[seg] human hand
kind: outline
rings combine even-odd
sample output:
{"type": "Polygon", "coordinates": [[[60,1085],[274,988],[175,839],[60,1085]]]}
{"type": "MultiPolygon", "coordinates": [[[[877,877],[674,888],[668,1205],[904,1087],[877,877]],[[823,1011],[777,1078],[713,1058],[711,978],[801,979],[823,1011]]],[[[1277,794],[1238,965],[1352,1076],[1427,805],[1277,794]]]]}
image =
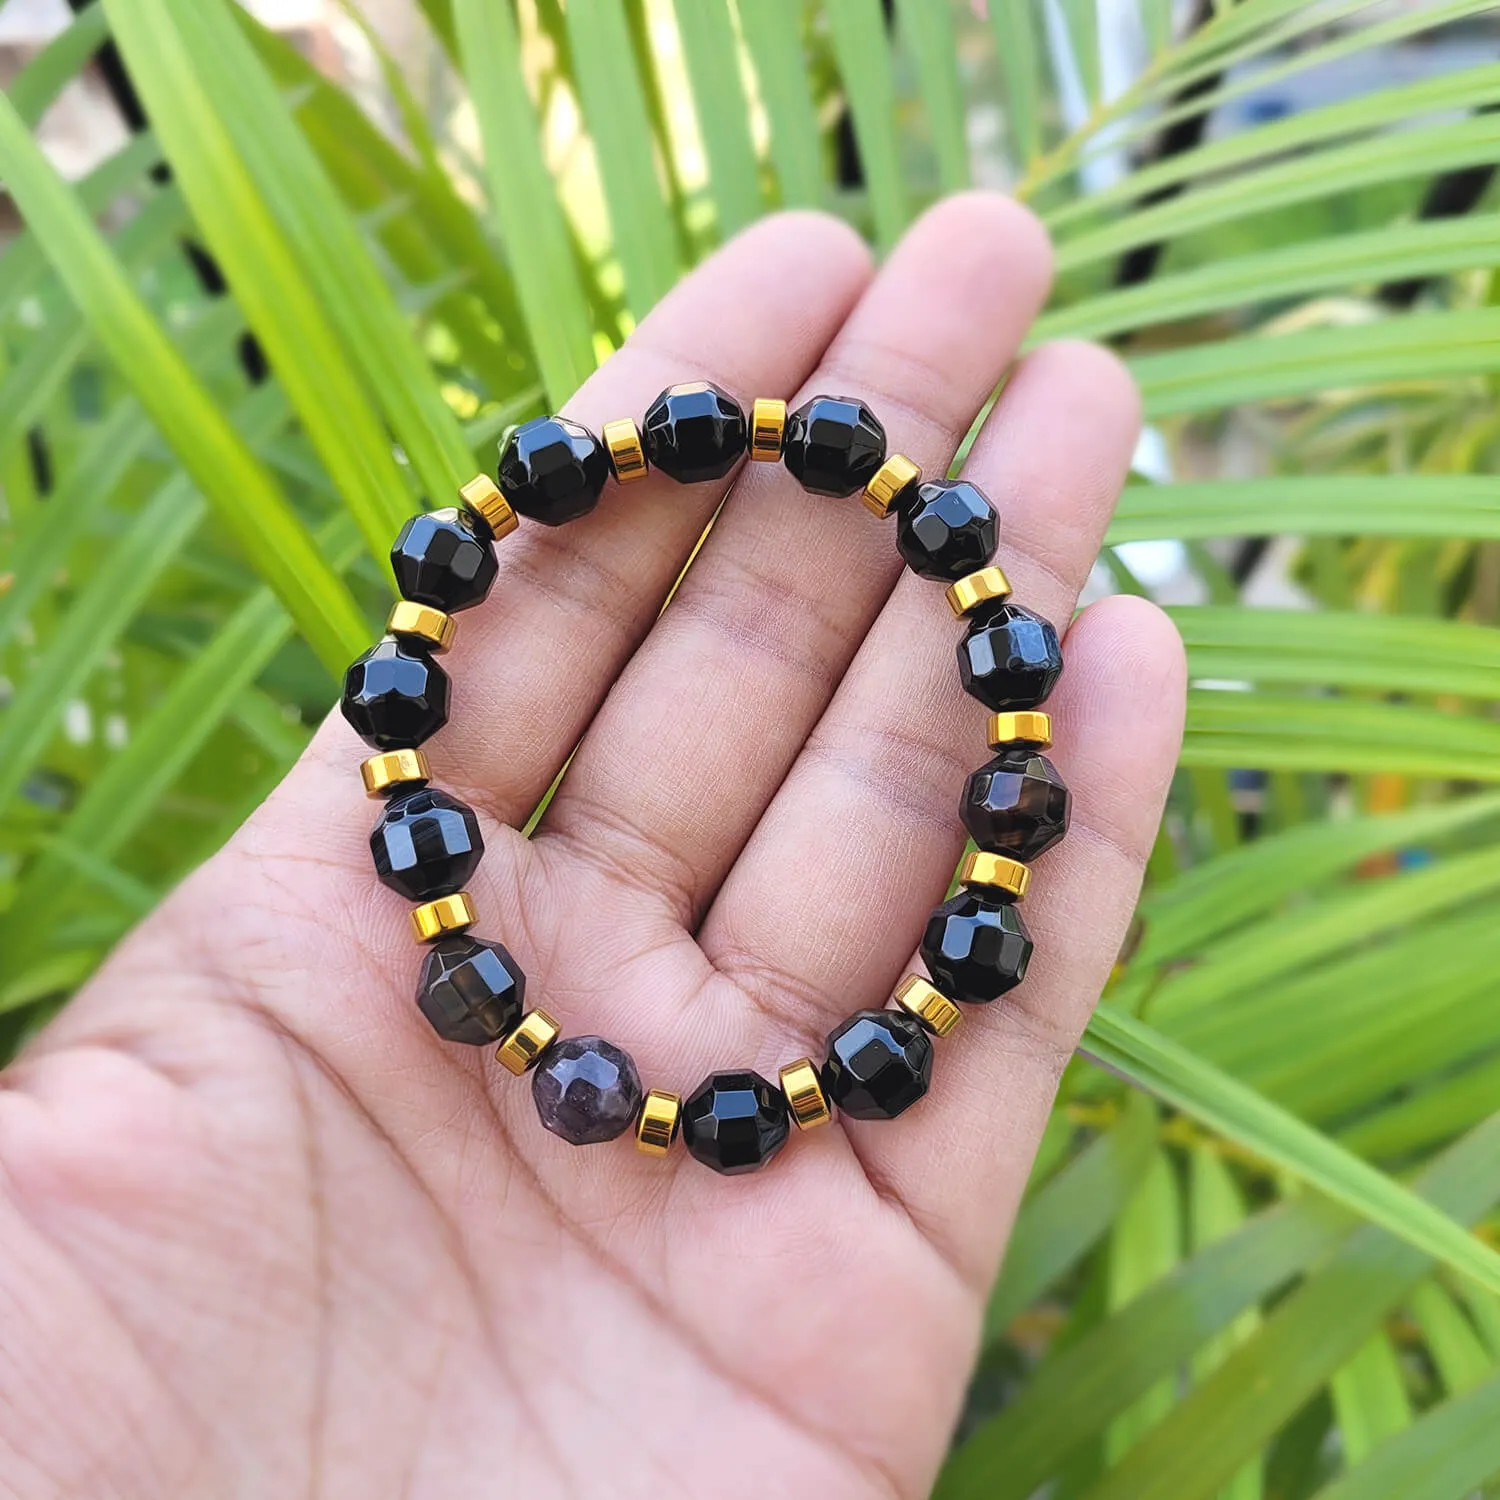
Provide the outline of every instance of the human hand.
{"type": "MultiPolygon", "coordinates": [[[[952,1430],[989,1288],[1056,1085],[1126,930],[1180,737],[1184,668],[1173,628],[1142,600],[1112,597],[1082,613],[1067,635],[1052,754],[1073,792],[1071,836],[1039,861],[1025,912],[1037,949],[1027,981],[939,1044],[932,1093],[896,1124],[845,1122],[798,1138],[763,1173],[723,1180],[677,1150],[658,1161],[616,1144],[576,1150],[539,1128],[527,1087],[480,1050],[439,1041],[411,1001],[419,963],[403,901],[373,878],[357,763],[367,752],[337,714],[242,831],[149,919],[0,1081],[0,1486],[9,1497],[463,1497],[819,1495],[824,1500],[925,1495],[952,1430]]],[[[726,488],[650,478],[558,532],[529,524],[499,545],[500,577],[488,603],[460,621],[452,722],[427,748],[437,782],[479,809],[488,852],[473,882],[480,934],[505,942],[566,1034],[602,1033],[632,1053],[646,1083],[685,1093],[713,1068],[753,1067],[772,1078],[852,1010],[886,1003],[960,854],[957,788],[985,757],[982,708],[960,691],[943,588],[901,573],[890,530],[857,503],[809,496],[778,465],[747,467],[672,605],[656,613],[726,488]],[[580,739],[578,754],[534,838],[516,833],[580,739]]],[[[1016,351],[1047,290],[1048,250],[1035,222],[1003,199],[972,194],[943,203],[917,224],[876,276],[853,233],[825,217],[790,214],[757,225],[684,281],[567,408],[588,425],[641,412],[664,385],[709,377],[741,398],[835,392],[866,396],[898,449],[939,474],[1016,351]]],[[[1030,354],[1011,379],[966,464],[1002,515],[1000,558],[1022,603],[1066,625],[1126,471],[1139,419],[1130,380],[1107,353],[1059,344],[1030,354]]]]}

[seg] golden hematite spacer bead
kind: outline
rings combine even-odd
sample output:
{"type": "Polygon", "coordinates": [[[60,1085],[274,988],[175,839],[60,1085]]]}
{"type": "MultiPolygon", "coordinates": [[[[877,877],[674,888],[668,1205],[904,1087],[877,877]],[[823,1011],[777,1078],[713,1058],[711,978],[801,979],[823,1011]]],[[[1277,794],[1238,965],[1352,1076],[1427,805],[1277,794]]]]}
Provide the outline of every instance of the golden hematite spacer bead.
{"type": "Polygon", "coordinates": [[[1017,744],[1031,746],[1044,750],[1052,745],[1052,734],[1050,717],[1047,713],[1035,711],[993,713],[988,719],[987,740],[991,748],[998,749],[1017,744]]]}
{"type": "Polygon", "coordinates": [[[1005,574],[998,566],[990,566],[955,581],[946,591],[947,600],[955,615],[963,617],[982,604],[1003,601],[1013,592],[1005,574]]]}
{"type": "Polygon", "coordinates": [[[375,755],[365,760],[360,767],[361,776],[367,795],[373,798],[381,797],[393,788],[411,785],[423,785],[431,780],[430,768],[421,749],[402,749],[375,755]]]}
{"type": "Polygon", "coordinates": [[[478,919],[468,892],[461,891],[420,905],[411,911],[410,918],[415,935],[420,942],[430,942],[448,934],[465,930],[478,919]]]}
{"type": "Polygon", "coordinates": [[[639,1150],[652,1156],[666,1156],[679,1131],[681,1104],[679,1096],[668,1091],[652,1089],[646,1095],[642,1104],[636,1127],[636,1143],[639,1150]]]}
{"type": "Polygon", "coordinates": [[[782,454],[787,413],[786,401],[767,398],[756,398],[753,403],[750,424],[748,457],[753,461],[778,462],[782,454]]]}
{"type": "Polygon", "coordinates": [[[618,483],[623,485],[647,478],[649,469],[639,428],[633,419],[625,418],[606,423],[601,432],[614,475],[618,483]]]}
{"type": "Polygon", "coordinates": [[[401,599],[393,605],[387,620],[387,632],[393,635],[415,639],[427,644],[434,653],[442,653],[451,646],[455,635],[456,623],[452,616],[434,607],[401,599]]]}
{"type": "Polygon", "coordinates": [[[1031,871],[1028,866],[1004,856],[983,851],[973,851],[965,855],[959,870],[959,882],[965,885],[976,885],[1005,894],[1016,900],[1023,899],[1028,889],[1031,871]]]}
{"type": "Polygon", "coordinates": [[[537,1009],[527,1013],[519,1024],[499,1045],[496,1055],[500,1063],[515,1076],[521,1076],[536,1064],[559,1035],[561,1025],[543,1010],[537,1009]]]}
{"type": "Polygon", "coordinates": [[[893,996],[897,1005],[913,1017],[928,1031],[939,1036],[946,1036],[960,1023],[961,1012],[955,1003],[918,975],[907,975],[897,987],[893,996]]]}
{"type": "Polygon", "coordinates": [[[804,1057],[782,1068],[779,1075],[782,1092],[785,1096],[793,1119],[799,1128],[804,1130],[828,1123],[833,1115],[815,1069],[809,1058],[804,1057]]]}
{"type": "Polygon", "coordinates": [[[485,521],[496,542],[518,528],[519,519],[495,482],[481,473],[460,488],[459,493],[465,504],[485,521]]]}
{"type": "Polygon", "coordinates": [[[873,514],[882,519],[888,516],[898,497],[905,489],[919,480],[921,476],[920,468],[904,455],[897,453],[888,456],[861,493],[862,502],[873,514]]]}

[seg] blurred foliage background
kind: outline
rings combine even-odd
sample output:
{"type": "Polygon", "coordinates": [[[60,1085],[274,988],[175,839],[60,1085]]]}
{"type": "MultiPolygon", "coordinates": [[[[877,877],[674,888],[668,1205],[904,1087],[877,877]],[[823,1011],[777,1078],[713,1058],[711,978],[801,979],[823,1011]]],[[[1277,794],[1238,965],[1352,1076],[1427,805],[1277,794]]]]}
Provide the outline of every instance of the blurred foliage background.
{"type": "Polygon", "coordinates": [[[1194,676],[1184,755],[1134,936],[1057,1106],[993,1303],[969,1404],[937,1492],[945,1500],[1451,1499],[1500,1492],[1500,755],[1500,485],[1490,477],[1500,443],[1500,226],[1490,180],[1500,152],[1500,23],[1494,3],[1256,0],[436,0],[329,3],[338,47],[313,58],[228,0],[70,0],[77,18],[12,76],[0,109],[0,173],[10,198],[0,289],[0,1057],[67,999],[123,931],[223,840],[295,758],[389,601],[384,552],[404,515],[491,464],[503,428],[562,400],[688,265],[748,221],[785,203],[842,213],[884,248],[927,201],[972,182],[1012,188],[1043,214],[1059,244],[1059,286],[1037,334],[1108,339],[1134,364],[1151,424],[1091,590],[1149,591],[1173,607],[1194,676]],[[36,143],[57,99],[87,72],[129,128],[71,181],[36,143]]]}

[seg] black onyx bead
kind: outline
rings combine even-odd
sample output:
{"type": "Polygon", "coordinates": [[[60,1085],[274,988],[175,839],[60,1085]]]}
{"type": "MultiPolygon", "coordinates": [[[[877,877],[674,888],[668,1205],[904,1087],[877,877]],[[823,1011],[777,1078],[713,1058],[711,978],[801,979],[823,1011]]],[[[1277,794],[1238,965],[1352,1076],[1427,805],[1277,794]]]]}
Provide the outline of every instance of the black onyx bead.
{"type": "Polygon", "coordinates": [[[756,1170],[770,1160],[785,1144],[789,1130],[789,1111],[783,1094],[753,1070],[712,1073],[682,1105],[681,1132],[688,1151],[698,1160],[723,1175],[736,1175],[756,1170]]]}
{"type": "Polygon", "coordinates": [[[898,552],[912,571],[924,577],[953,582],[988,565],[998,544],[998,520],[991,502],[971,482],[941,481],[924,482],[906,495],[898,512],[896,535],[898,552]]]}
{"type": "Polygon", "coordinates": [[[560,1041],[550,1048],[533,1073],[533,1097],[542,1125],[548,1130],[574,1145],[601,1143],[615,1138],[633,1125],[644,1095],[636,1068],[628,1053],[599,1037],[588,1036],[560,1041]]]}
{"type": "Polygon", "coordinates": [[[1048,621],[1020,606],[1007,602],[974,623],[958,645],[959,676],[964,690],[996,712],[1036,707],[1050,695],[1062,672],[1063,662],[1057,631],[1048,621]]]}
{"type": "Polygon", "coordinates": [[[719,479],[727,475],[747,449],[746,421],[742,409],[728,393],[709,382],[677,384],[662,392],[648,409],[643,424],[643,438],[649,462],[678,482],[691,484],[719,479]]]}
{"type": "Polygon", "coordinates": [[[961,798],[960,811],[963,822],[980,849],[1022,861],[1032,860],[1058,842],[1067,831],[1069,816],[1069,792],[1059,773],[1046,756],[1017,746],[1006,749],[968,778],[961,798]]]}
{"type": "Polygon", "coordinates": [[[932,1045],[927,1033],[915,1018],[895,1010],[867,1010],[854,1013],[828,1036],[828,1055],[821,1074],[824,1090],[840,1111],[856,1119],[894,1119],[926,1094],[929,1086],[932,1066],[932,1045]]]}
{"type": "Polygon", "coordinates": [[[968,1003],[989,1003],[1010,990],[1024,979],[1032,953],[1032,940],[1017,906],[972,889],[964,889],[934,909],[927,923],[920,952],[935,985],[952,999],[968,1003]]]}
{"type": "Polygon", "coordinates": [[[787,468],[809,492],[842,498],[863,488],[879,469],[886,456],[886,435],[880,422],[863,402],[852,398],[817,396],[787,417],[783,453],[787,468]]]}
{"type": "Polygon", "coordinates": [[[497,480],[506,499],[516,512],[548,526],[559,526],[587,514],[596,506],[610,473],[609,461],[601,442],[582,425],[556,415],[531,420],[514,429],[501,449],[497,480]]]}
{"type": "Polygon", "coordinates": [[[480,604],[488,594],[498,571],[488,527],[479,516],[465,509],[447,508],[413,517],[402,527],[390,554],[398,588],[406,599],[452,613],[480,604]]]}
{"type": "Polygon", "coordinates": [[[448,721],[449,679],[445,671],[426,652],[386,636],[356,660],[346,672],[341,707],[345,719],[366,742],[380,751],[416,748],[448,721]]]}
{"type": "Polygon", "coordinates": [[[428,949],[422,965],[416,1003],[440,1037],[450,1041],[478,1045],[499,1041],[521,1022],[526,982],[525,975],[507,950],[500,944],[463,934],[441,938],[428,949]]]}
{"type": "Polygon", "coordinates": [[[468,806],[439,789],[426,787],[391,798],[372,832],[370,844],[377,875],[382,882],[414,902],[427,901],[459,891],[478,866],[484,847],[476,816],[468,806]]]}

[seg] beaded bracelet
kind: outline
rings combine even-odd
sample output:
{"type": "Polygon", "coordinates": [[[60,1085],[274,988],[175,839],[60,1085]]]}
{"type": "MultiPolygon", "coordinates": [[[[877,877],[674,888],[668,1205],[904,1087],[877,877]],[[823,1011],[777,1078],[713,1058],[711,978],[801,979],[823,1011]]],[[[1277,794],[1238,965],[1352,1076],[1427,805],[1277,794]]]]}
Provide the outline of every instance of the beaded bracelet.
{"type": "Polygon", "coordinates": [[[1050,744],[1050,717],[1037,711],[1063,670],[1059,639],[1051,623],[1012,603],[1006,575],[993,563],[999,524],[991,502],[969,481],[923,481],[916,463],[887,451],[883,427],[862,400],[819,395],[789,415],[783,401],[757,399],[748,419],[731,396],[702,382],[673,386],[656,398],[640,428],[629,418],[605,424],[601,439],[568,418],[544,416],[516,428],[502,444],[496,483],[481,475],[461,488],[462,506],[416,515],[403,526],[390,555],[402,599],[391,610],[385,636],[348,669],[341,706],[348,723],[378,752],[360,767],[368,795],[387,799],[370,841],[379,880],[416,903],[411,926],[427,948],[415,998],[439,1036],[456,1043],[498,1044],[498,1059],[514,1076],[533,1071],[533,1096],[543,1126],[573,1144],[601,1143],[632,1129],[641,1151],[664,1156],[680,1132],[691,1155],[721,1174],[739,1174],[764,1166],[786,1143],[792,1122],[803,1130],[829,1122],[835,1109],[855,1119],[894,1119],[927,1093],[932,1069],[932,1036],[946,1036],[961,1019],[957,1003],[991,1003],[1023,980],[1033,945],[1016,904],[1027,893],[1029,862],[1062,838],[1068,824],[1069,791],[1043,752],[1050,744]],[[780,462],[816,495],[860,498],[877,517],[896,516],[897,549],[912,572],[948,584],[947,601],[968,627],[957,651],[962,686],[990,709],[988,741],[996,755],[965,782],[960,813],[975,845],[959,867],[959,891],[930,914],[920,951],[931,979],[907,975],[894,992],[896,1009],[858,1011],[831,1032],[821,1068],[804,1056],[780,1070],[779,1088],[749,1069],[713,1073],[685,1099],[659,1088],[644,1092],[632,1058],[599,1036],[560,1039],[560,1025],[542,1009],[523,1010],[526,977],[504,945],[468,934],[477,914],[464,887],[484,852],[472,809],[434,787],[420,745],[448,720],[449,678],[435,658],[453,642],[455,612],[482,603],[498,574],[492,544],[516,529],[519,515],[555,527],[591,512],[611,475],[621,486],[643,479],[653,467],[684,484],[723,479],[747,453],[751,460],[780,462]]]}

